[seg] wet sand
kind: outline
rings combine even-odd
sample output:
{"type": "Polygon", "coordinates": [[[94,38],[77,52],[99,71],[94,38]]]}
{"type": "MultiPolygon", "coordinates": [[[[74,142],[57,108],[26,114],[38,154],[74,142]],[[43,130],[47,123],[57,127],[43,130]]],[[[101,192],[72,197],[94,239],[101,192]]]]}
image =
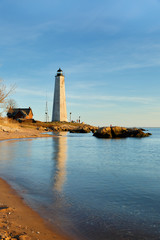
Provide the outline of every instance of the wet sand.
{"type": "Polygon", "coordinates": [[[60,240],[69,240],[70,238],[59,234],[52,230],[44,221],[40,216],[29,207],[26,205],[22,198],[17,195],[16,191],[11,188],[3,179],[0,179],[0,187],[1,191],[0,198],[0,239],[4,239],[9,240],[9,239],[16,240],[16,239],[23,240],[31,240],[29,239],[38,240],[51,240],[55,239],[60,240]]]}

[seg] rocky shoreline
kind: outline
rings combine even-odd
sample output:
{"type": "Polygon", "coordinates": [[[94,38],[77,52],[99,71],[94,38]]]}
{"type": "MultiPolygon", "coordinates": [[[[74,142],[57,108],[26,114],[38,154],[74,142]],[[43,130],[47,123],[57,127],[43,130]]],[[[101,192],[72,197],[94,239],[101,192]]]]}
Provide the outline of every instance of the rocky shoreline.
{"type": "MultiPolygon", "coordinates": [[[[48,131],[52,130],[54,132],[69,131],[67,132],[74,133],[85,133],[94,132],[99,128],[97,127],[92,126],[90,125],[86,125],[88,124],[84,125],[82,123],[81,127],[80,125],[75,126],[77,125],[73,126],[75,125],[68,125],[70,124],[66,125],[65,124],[61,126],[53,126],[48,128],[48,131]]],[[[47,132],[47,129],[46,130],[47,132]]]]}
{"type": "Polygon", "coordinates": [[[147,137],[151,135],[151,133],[144,133],[145,130],[140,128],[128,128],[116,126],[112,127],[103,127],[98,129],[93,135],[94,136],[98,138],[123,138],[134,137],[138,138],[147,137]]]}
{"type": "Polygon", "coordinates": [[[95,126],[90,125],[81,123],[57,122],[50,123],[46,123],[38,121],[31,120],[27,120],[19,123],[14,121],[15,122],[8,122],[7,120],[5,124],[0,122],[0,140],[7,139],[19,138],[23,138],[46,137],[53,137],[53,135],[47,133],[50,132],[61,132],[66,131],[72,133],[88,133],[92,132],[94,137],[101,138],[116,138],[137,137],[147,137],[151,135],[151,133],[145,133],[145,129],[137,128],[129,128],[117,126],[103,127],[100,128],[95,126]],[[43,134],[41,133],[45,133],[45,135],[43,134]]]}

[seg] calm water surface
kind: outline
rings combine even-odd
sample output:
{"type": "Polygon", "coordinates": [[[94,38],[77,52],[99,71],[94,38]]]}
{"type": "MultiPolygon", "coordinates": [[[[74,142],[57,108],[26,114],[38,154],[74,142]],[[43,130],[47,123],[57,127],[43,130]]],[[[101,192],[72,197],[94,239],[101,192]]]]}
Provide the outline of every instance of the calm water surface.
{"type": "Polygon", "coordinates": [[[143,240],[160,239],[160,129],[156,128],[150,129],[153,135],[148,138],[136,139],[132,138],[115,140],[103,139],[98,139],[89,134],[70,134],[62,133],[62,136],[58,136],[54,138],[32,139],[17,141],[4,141],[0,142],[0,176],[6,180],[25,198],[26,202],[36,210],[52,224],[63,231],[70,234],[75,240],[79,239],[92,240],[102,240],[111,239],[115,240],[126,239],[143,240]]]}

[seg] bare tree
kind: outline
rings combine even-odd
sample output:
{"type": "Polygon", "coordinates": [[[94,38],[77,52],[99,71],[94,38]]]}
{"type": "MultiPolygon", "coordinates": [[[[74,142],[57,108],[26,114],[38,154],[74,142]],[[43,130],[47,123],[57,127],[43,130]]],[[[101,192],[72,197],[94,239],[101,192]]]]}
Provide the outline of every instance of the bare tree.
{"type": "Polygon", "coordinates": [[[6,102],[6,108],[7,112],[10,108],[16,108],[17,106],[17,104],[15,100],[13,99],[8,99],[6,102]]]}
{"type": "Polygon", "coordinates": [[[5,85],[4,85],[2,80],[0,80],[0,103],[4,103],[5,100],[8,96],[9,95],[15,90],[15,85],[11,86],[9,90],[8,91],[5,85]]]}
{"type": "Polygon", "coordinates": [[[15,85],[13,85],[8,89],[7,90],[5,83],[4,85],[3,80],[0,79],[0,106],[1,108],[5,108],[7,98],[15,89],[15,85]]]}

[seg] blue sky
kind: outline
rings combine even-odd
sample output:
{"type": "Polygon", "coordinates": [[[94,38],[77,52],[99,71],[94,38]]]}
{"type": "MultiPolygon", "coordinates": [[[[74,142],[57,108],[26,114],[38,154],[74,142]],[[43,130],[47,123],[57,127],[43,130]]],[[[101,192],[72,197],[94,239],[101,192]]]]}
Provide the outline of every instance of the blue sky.
{"type": "Polygon", "coordinates": [[[110,125],[149,127],[150,126],[160,126],[160,39],[160,1],[158,0],[86,0],[77,1],[79,0],[44,0],[0,0],[0,77],[8,87],[12,84],[16,84],[16,92],[10,97],[16,100],[18,107],[32,107],[34,114],[34,119],[45,120],[45,113],[46,92],[48,101],[49,115],[51,120],[53,99],[54,83],[54,77],[58,68],[61,67],[65,74],[66,94],[68,118],[71,111],[72,117],[75,121],[80,115],[83,122],[101,126],[110,125]]]}

